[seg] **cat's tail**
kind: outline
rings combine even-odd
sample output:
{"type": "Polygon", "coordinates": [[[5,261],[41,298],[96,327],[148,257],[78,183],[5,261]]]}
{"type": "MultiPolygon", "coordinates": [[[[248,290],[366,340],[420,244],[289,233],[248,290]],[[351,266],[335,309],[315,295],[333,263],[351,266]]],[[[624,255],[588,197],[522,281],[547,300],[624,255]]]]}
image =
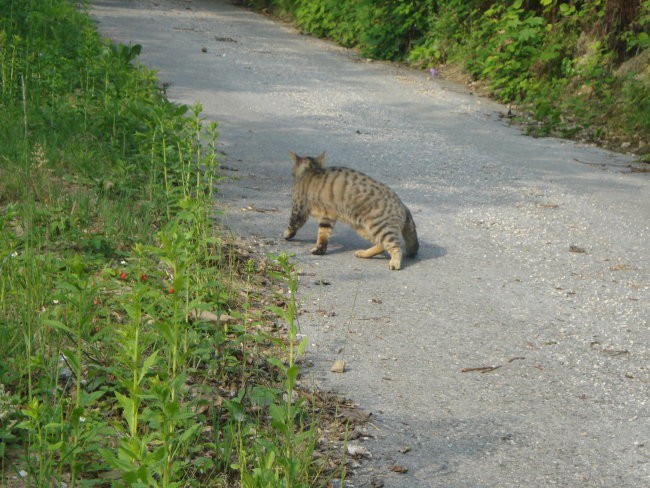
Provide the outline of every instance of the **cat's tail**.
{"type": "Polygon", "coordinates": [[[406,250],[406,255],[409,257],[413,257],[417,254],[419,247],[419,243],[417,235],[416,228],[414,221],[410,212],[408,208],[406,208],[406,219],[404,224],[402,228],[402,234],[404,238],[406,250]]]}

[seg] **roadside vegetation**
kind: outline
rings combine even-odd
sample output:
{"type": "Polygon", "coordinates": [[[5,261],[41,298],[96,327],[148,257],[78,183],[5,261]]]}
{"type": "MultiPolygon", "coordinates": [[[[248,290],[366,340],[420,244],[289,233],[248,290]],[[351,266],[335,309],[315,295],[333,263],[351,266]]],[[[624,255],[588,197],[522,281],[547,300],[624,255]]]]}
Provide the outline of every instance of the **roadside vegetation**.
{"type": "MultiPolygon", "coordinates": [[[[90,18],[71,0],[0,0],[0,383],[0,484],[4,486],[198,486],[295,487],[323,485],[329,476],[344,477],[342,468],[318,447],[325,431],[318,426],[332,404],[298,388],[300,359],[306,340],[299,340],[296,319],[297,275],[287,256],[263,257],[226,242],[213,225],[215,184],[218,180],[217,125],[202,119],[200,106],[188,107],[170,103],[159,88],[155,74],[135,63],[141,47],[116,45],[100,39],[90,18]]],[[[329,416],[327,429],[337,423],[329,416]]]]}
{"type": "Polygon", "coordinates": [[[292,19],[305,32],[332,39],[344,46],[357,48],[362,56],[377,59],[405,62],[417,68],[431,69],[434,76],[453,77],[469,82],[503,102],[511,105],[531,135],[560,135],[642,154],[648,161],[650,145],[650,0],[382,0],[248,0],[248,4],[292,19]]]}

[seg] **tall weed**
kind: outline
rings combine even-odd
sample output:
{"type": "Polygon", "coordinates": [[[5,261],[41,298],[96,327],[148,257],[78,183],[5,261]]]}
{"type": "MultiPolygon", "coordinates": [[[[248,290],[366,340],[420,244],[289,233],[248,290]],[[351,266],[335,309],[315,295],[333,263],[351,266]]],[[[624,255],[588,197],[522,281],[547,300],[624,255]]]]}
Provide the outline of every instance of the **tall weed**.
{"type": "Polygon", "coordinates": [[[642,147],[650,135],[645,101],[650,88],[646,65],[650,39],[647,33],[650,20],[650,0],[574,2],[547,0],[536,2],[516,0],[510,2],[481,0],[433,2],[397,0],[378,2],[367,1],[295,0],[291,2],[266,0],[265,7],[282,5],[282,11],[292,13],[300,27],[314,35],[331,38],[344,45],[358,48],[362,55],[380,59],[406,61],[417,67],[430,68],[449,63],[464,68],[473,79],[482,80],[496,98],[518,106],[523,114],[532,114],[538,122],[531,125],[533,133],[540,135],[552,133],[609,143],[626,139],[642,147]],[[628,74],[619,70],[636,65],[628,74]]]}
{"type": "Polygon", "coordinates": [[[263,486],[270,473],[289,487],[313,481],[309,443],[314,438],[302,404],[294,400],[299,346],[295,347],[295,276],[286,260],[276,265],[292,292],[289,304],[258,316],[253,301],[238,302],[239,287],[254,288],[259,273],[251,266],[241,269],[227,259],[228,250],[212,225],[215,185],[218,181],[217,124],[203,121],[200,106],[188,107],[170,103],[159,90],[154,74],[136,64],[141,47],[117,45],[100,39],[87,16],[68,0],[18,2],[0,0],[0,201],[0,447],[0,480],[19,473],[31,486],[112,484],[130,486],[220,486],[233,478],[258,480],[252,486],[263,486]],[[264,331],[264,321],[290,321],[291,347],[278,349],[279,361],[270,358],[266,370],[260,370],[260,345],[285,344],[264,331]],[[266,379],[272,366],[283,376],[278,386],[266,379]],[[226,310],[237,319],[220,320],[226,310]],[[266,431],[264,442],[252,433],[266,431]]]}

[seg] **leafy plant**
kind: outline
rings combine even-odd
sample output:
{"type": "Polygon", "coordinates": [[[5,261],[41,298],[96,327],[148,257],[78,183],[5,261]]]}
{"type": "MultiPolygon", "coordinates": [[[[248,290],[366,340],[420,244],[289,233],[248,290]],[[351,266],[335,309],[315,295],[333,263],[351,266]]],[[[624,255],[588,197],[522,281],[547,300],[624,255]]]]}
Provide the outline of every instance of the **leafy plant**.
{"type": "Polygon", "coordinates": [[[650,18],[650,0],[597,0],[590,2],[543,0],[535,2],[520,0],[508,1],[482,0],[433,2],[394,0],[381,1],[283,0],[266,0],[265,8],[277,6],[284,12],[292,13],[298,25],[314,35],[331,38],[345,46],[356,47],[364,56],[397,61],[406,60],[416,67],[429,68],[448,63],[463,67],[474,79],[484,80],[494,96],[502,101],[519,105],[521,112],[536,117],[533,133],[540,135],[553,133],[604,142],[604,136],[613,141],[624,137],[646,144],[649,134],[642,97],[647,92],[648,80],[643,68],[647,63],[647,51],[650,47],[647,31],[650,18]],[[616,71],[631,66],[637,57],[633,77],[616,71]],[[625,112],[619,110],[622,103],[626,108],[625,112]]]}
{"type": "MultiPolygon", "coordinates": [[[[282,360],[262,359],[272,344],[285,344],[263,329],[279,319],[257,303],[256,287],[263,274],[252,260],[242,267],[213,226],[214,188],[218,180],[217,123],[203,121],[200,104],[190,108],[172,103],[159,91],[154,73],[137,65],[140,46],[116,45],[100,39],[89,18],[68,0],[21,2],[0,0],[0,225],[0,453],[3,458],[1,478],[19,472],[31,486],[49,486],[55,481],[72,487],[105,484],[111,476],[120,486],[219,486],[235,478],[276,476],[303,484],[315,471],[304,439],[313,439],[305,406],[294,398],[297,373],[296,347],[276,349],[280,357],[289,354],[289,368],[282,360]],[[261,476],[254,475],[264,459],[268,470],[261,476]],[[282,369],[260,368],[259,363],[282,365],[282,369]],[[265,430],[264,443],[252,433],[265,430]],[[248,460],[233,469],[237,457],[248,460]],[[220,320],[226,309],[234,318],[220,320]],[[246,289],[246,299],[238,300],[241,289],[246,289]]],[[[279,280],[289,277],[294,296],[297,281],[286,260],[279,280]]]]}

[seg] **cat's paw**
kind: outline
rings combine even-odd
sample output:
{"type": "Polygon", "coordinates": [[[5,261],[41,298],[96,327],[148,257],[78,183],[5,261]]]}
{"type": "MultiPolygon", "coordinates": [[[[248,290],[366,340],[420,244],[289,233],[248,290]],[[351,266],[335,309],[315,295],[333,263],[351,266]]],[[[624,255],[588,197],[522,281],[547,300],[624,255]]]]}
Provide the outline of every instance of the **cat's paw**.
{"type": "Polygon", "coordinates": [[[326,252],[326,248],[319,247],[315,247],[311,249],[311,253],[314,255],[324,255],[326,252]]]}
{"type": "Polygon", "coordinates": [[[289,229],[286,229],[283,235],[286,240],[289,240],[293,238],[296,234],[296,232],[289,229]]]}
{"type": "Polygon", "coordinates": [[[389,263],[389,270],[400,270],[401,268],[401,263],[400,261],[395,259],[391,259],[389,263]]]}

